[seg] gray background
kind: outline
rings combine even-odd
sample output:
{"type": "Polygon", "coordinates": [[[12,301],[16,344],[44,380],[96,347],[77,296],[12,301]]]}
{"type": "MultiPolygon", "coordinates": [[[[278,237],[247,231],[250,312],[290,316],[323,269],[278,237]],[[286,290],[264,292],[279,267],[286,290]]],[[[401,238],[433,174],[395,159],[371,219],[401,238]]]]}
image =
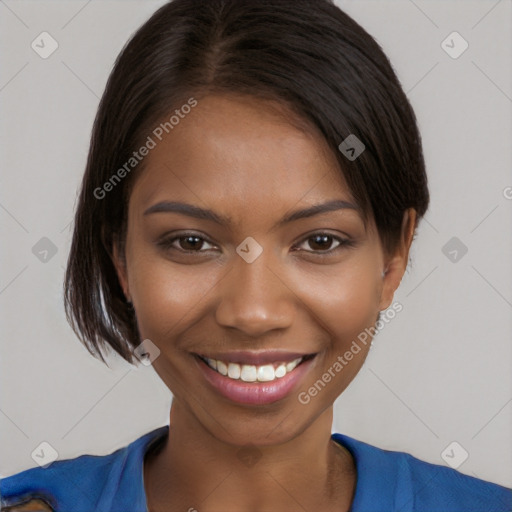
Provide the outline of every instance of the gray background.
{"type": "MultiPolygon", "coordinates": [[[[511,48],[511,1],[360,1],[337,2],[378,40],[390,58],[415,109],[423,136],[432,203],[412,248],[412,262],[395,297],[404,308],[378,335],[364,368],[335,405],[335,430],[387,449],[405,451],[431,463],[446,464],[440,454],[455,440],[470,454],[458,471],[512,487],[511,268],[512,239],[511,113],[512,109],[511,48]],[[458,31],[470,46],[457,60],[445,53],[440,43],[453,31],[458,31]],[[455,236],[469,251],[454,263],[441,250],[455,236]]],[[[91,357],[73,334],[64,317],[62,302],[62,279],[69,247],[75,198],[84,168],[93,118],[114,58],[133,32],[163,1],[22,1],[0,1],[1,51],[0,87],[2,147],[0,201],[2,239],[0,288],[1,332],[0,472],[3,477],[35,465],[30,454],[43,441],[49,442],[64,460],[84,453],[107,454],[167,421],[171,395],[151,367],[134,368],[113,355],[110,369],[91,357]],[[48,31],[60,46],[51,56],[43,60],[30,46],[42,31],[48,31]],[[43,236],[51,240],[58,252],[42,262],[31,250],[43,236]]]]}

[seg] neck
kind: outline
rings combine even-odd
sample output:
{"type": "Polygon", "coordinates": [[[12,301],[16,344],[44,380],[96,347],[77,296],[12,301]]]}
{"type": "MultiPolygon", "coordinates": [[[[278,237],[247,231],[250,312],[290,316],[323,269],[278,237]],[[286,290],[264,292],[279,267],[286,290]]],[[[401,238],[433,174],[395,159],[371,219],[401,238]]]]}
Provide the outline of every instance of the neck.
{"type": "Polygon", "coordinates": [[[302,510],[315,510],[321,505],[324,510],[349,510],[355,486],[355,469],[352,457],[347,450],[331,441],[332,407],[328,408],[317,420],[298,436],[276,444],[229,444],[212,436],[178,401],[172,401],[169,439],[159,452],[145,461],[145,476],[147,500],[150,511],[197,510],[201,512],[219,511],[302,510]]]}

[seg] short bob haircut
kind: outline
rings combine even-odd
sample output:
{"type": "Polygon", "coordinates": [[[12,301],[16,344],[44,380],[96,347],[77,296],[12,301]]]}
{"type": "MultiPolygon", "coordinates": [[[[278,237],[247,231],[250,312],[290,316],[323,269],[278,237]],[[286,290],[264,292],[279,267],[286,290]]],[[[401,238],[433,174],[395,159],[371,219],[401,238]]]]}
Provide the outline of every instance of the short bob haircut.
{"type": "Polygon", "coordinates": [[[74,230],[64,282],[65,314],[74,331],[90,353],[105,362],[102,351],[108,345],[132,365],[135,361],[133,351],[141,342],[133,307],[127,303],[112,261],[112,246],[117,243],[123,258],[127,224],[128,202],[135,178],[144,170],[144,161],[101,196],[98,192],[131,157],[158,125],[192,97],[198,99],[210,94],[241,94],[279,104],[311,130],[321,134],[336,157],[342,174],[365,219],[374,218],[383,250],[388,254],[399,244],[404,212],[410,207],[416,209],[418,221],[428,209],[429,195],[420,135],[413,110],[388,59],[376,41],[358,24],[329,0],[174,0],[159,8],[126,44],[116,61],[102,97],[92,131],[89,153],[75,215],[74,230]],[[348,159],[337,147],[351,133],[365,144],[365,151],[355,160],[348,159]]]}

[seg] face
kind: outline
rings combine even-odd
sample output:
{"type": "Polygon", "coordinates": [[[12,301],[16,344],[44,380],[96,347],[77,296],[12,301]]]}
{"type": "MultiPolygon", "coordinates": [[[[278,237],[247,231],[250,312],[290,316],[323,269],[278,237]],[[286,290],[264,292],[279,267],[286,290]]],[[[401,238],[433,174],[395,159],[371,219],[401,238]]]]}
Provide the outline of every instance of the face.
{"type": "Polygon", "coordinates": [[[319,135],[303,132],[266,104],[252,98],[209,96],[199,100],[197,106],[145,156],[144,170],[136,181],[129,202],[125,263],[114,250],[114,259],[122,287],[135,308],[141,340],[150,339],[161,352],[152,365],[185,411],[210,434],[227,442],[271,444],[293,438],[313,424],[332,404],[361,368],[369,347],[369,339],[349,361],[344,356],[364,329],[374,326],[379,311],[388,307],[406,266],[407,252],[385,258],[373,220],[365,226],[360,211],[342,177],[335,159],[319,135]],[[325,383],[314,393],[308,392],[320,378],[325,383]],[[312,210],[313,206],[328,204],[331,208],[312,210]],[[334,364],[344,359],[342,371],[334,364]]]}

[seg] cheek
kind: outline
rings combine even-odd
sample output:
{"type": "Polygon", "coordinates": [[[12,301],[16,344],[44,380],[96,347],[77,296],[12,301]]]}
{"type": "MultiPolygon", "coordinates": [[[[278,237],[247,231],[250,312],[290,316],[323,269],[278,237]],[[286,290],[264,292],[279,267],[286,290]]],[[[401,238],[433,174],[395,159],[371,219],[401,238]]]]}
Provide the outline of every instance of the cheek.
{"type": "Polygon", "coordinates": [[[338,269],[322,273],[322,275],[302,279],[309,284],[303,296],[308,298],[308,308],[316,314],[313,321],[320,325],[329,338],[325,340],[324,352],[314,373],[301,391],[311,398],[319,395],[316,402],[318,408],[330,406],[355,378],[367,357],[370,346],[372,329],[378,314],[380,284],[374,258],[369,255],[366,259],[359,253],[351,264],[340,265],[338,269]],[[318,384],[319,380],[326,384],[318,384]]]}
{"type": "Polygon", "coordinates": [[[134,302],[141,337],[158,340],[164,340],[176,333],[180,332],[194,317],[200,309],[209,292],[220,278],[219,273],[201,271],[197,265],[179,265],[163,258],[142,254],[132,264],[130,271],[130,285],[133,292],[134,302]]]}
{"type": "Polygon", "coordinates": [[[381,283],[378,279],[378,274],[374,260],[369,256],[359,254],[352,260],[322,272],[313,274],[302,273],[301,280],[306,284],[303,288],[302,298],[314,313],[324,329],[328,329],[334,341],[344,342],[348,343],[367,327],[374,324],[377,318],[380,294],[381,283]]]}

